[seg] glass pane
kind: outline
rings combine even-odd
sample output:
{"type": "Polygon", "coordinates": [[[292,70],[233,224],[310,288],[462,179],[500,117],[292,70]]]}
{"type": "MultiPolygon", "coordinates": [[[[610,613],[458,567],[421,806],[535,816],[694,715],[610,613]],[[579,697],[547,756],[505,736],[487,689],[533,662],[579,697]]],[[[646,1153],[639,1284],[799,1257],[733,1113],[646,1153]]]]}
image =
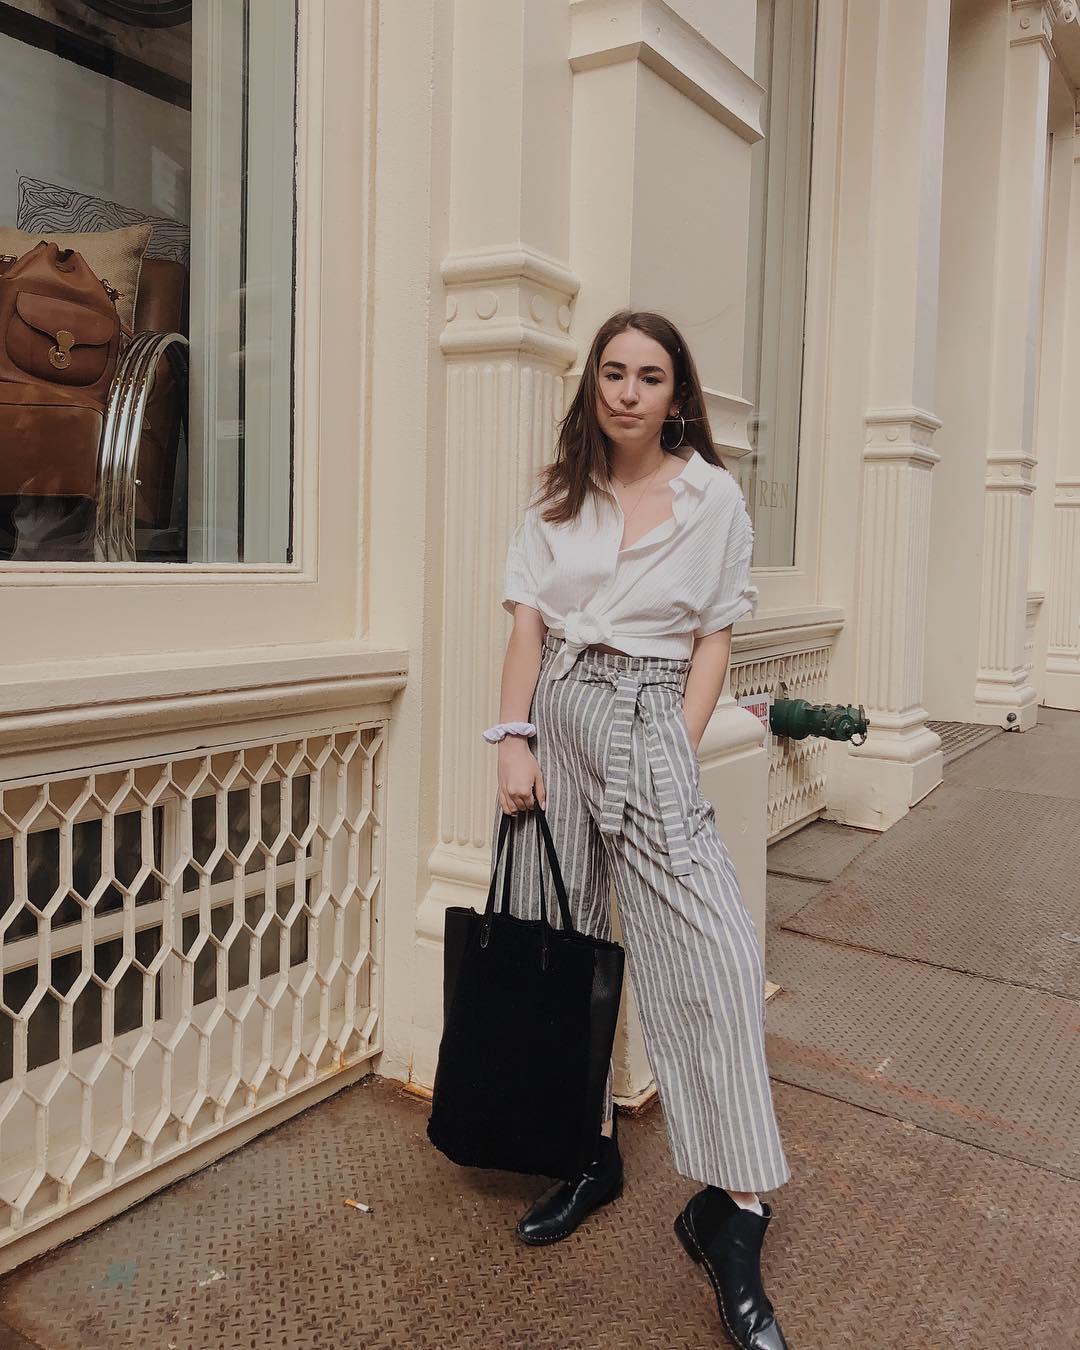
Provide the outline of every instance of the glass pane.
{"type": "MultiPolygon", "coordinates": [[[[135,811],[120,813],[113,820],[113,875],[121,885],[129,887],[145,862],[161,870],[164,811],[154,807],[150,819],[151,857],[143,846],[141,812],[135,811]]],[[[27,899],[30,905],[42,910],[56,894],[60,881],[60,830],[44,828],[26,836],[27,899]]],[[[71,826],[72,890],[86,900],[102,878],[102,821],[91,819],[71,826]]],[[[15,900],[14,871],[14,845],[11,838],[0,838],[0,921],[7,918],[15,900]]],[[[37,930],[37,916],[25,906],[12,915],[4,932],[5,943],[33,935],[37,930]]],[[[80,921],[83,908],[73,895],[67,894],[52,912],[50,921],[53,930],[80,921]]],[[[124,896],[118,885],[110,882],[97,900],[93,912],[98,916],[123,908],[124,896]]],[[[154,875],[145,876],[133,900],[137,906],[161,899],[160,883],[154,875]]]]}
{"type": "MultiPolygon", "coordinates": [[[[161,1017],[160,976],[148,974],[124,958],[121,937],[96,944],[93,949],[93,974],[104,983],[119,972],[114,995],[113,1034],[119,1035],[144,1025],[144,991],[148,982],[152,988],[152,1018],[161,1017]]],[[[60,999],[69,997],[82,971],[82,953],[77,951],[54,957],[51,963],[51,983],[28,1015],[27,1066],[29,1071],[60,1058],[60,999]]],[[[3,1007],[0,1011],[0,1082],[13,1076],[14,1016],[21,1013],[40,983],[37,965],[6,972],[3,977],[3,1007]]],[[[102,984],[90,978],[74,996],[72,1007],[72,1051],[76,1052],[101,1043],[103,1036],[102,984]]],[[[161,948],[161,928],[153,927],[135,932],[134,961],[146,967],[161,948]]]]}
{"type": "MultiPolygon", "coordinates": [[[[299,776],[289,780],[262,783],[260,791],[260,825],[259,840],[267,852],[271,852],[280,832],[283,796],[292,788],[291,833],[298,838],[307,827],[310,813],[310,776],[299,776]]],[[[192,856],[204,866],[217,847],[217,796],[205,796],[192,801],[192,856]]],[[[233,857],[238,857],[249,844],[251,837],[250,810],[250,789],[231,790],[226,797],[227,835],[223,845],[233,857]]],[[[212,868],[210,881],[214,884],[231,879],[235,865],[224,855],[212,868]]],[[[266,854],[257,846],[246,860],[244,871],[249,874],[265,870],[266,854]]],[[[286,836],[276,855],[277,864],[291,863],[295,858],[295,847],[286,836]]],[[[184,871],[183,888],[187,891],[198,889],[198,871],[189,865],[184,871]]]]}
{"type": "MultiPolygon", "coordinates": [[[[193,977],[193,1001],[195,1005],[223,996],[226,991],[218,988],[217,964],[219,948],[226,948],[227,990],[242,988],[251,983],[251,956],[253,944],[257,952],[254,982],[279,973],[281,969],[281,936],[285,928],[284,918],[294,903],[293,886],[278,887],[275,900],[276,916],[260,936],[253,931],[266,912],[265,896],[260,893],[244,900],[244,917],[241,925],[234,924],[234,907],[232,903],[214,907],[210,912],[212,936],[217,942],[208,941],[195,957],[193,977]],[[235,929],[232,938],[228,936],[230,929],[235,929]]],[[[288,962],[289,968],[306,963],[308,957],[308,916],[301,911],[287,928],[288,962]]],[[[185,954],[190,952],[200,930],[199,915],[186,915],[182,921],[182,943],[185,954]]],[[[304,884],[304,895],[310,897],[310,882],[304,884]]]]}
{"type": "Polygon", "coordinates": [[[737,474],[755,527],[754,566],[793,566],[794,560],[809,204],[815,5],[796,0],[759,0],[755,77],[767,90],[762,112],[765,137],[752,150],[750,235],[744,396],[756,405],[749,427],[752,452],[738,461],[737,474]]]}
{"type": "Polygon", "coordinates": [[[294,0],[11,0],[0,6],[0,81],[8,114],[0,144],[0,562],[284,563],[291,561],[295,35],[294,0]],[[138,383],[147,371],[154,377],[147,401],[138,400],[138,383]]]}

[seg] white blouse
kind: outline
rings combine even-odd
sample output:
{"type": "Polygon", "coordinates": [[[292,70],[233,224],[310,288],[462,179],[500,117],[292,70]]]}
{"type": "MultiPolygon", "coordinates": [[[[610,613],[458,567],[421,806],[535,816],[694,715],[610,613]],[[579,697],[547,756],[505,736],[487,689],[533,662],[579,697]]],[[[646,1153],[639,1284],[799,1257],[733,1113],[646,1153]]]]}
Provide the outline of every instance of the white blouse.
{"type": "Polygon", "coordinates": [[[594,475],[605,496],[588,495],[576,521],[555,525],[543,520],[535,503],[530,505],[510,542],[505,567],[503,606],[511,614],[519,602],[538,610],[551,635],[566,639],[553,673],[557,679],[570,671],[582,650],[595,643],[615,647],[634,656],[690,657],[696,638],[725,628],[756,608],[758,592],[750,579],[753,530],[738,483],[725,468],[712,465],[693,449],[686,458],[686,468],[670,481],[673,515],[620,552],[625,517],[613,493],[594,475]]]}

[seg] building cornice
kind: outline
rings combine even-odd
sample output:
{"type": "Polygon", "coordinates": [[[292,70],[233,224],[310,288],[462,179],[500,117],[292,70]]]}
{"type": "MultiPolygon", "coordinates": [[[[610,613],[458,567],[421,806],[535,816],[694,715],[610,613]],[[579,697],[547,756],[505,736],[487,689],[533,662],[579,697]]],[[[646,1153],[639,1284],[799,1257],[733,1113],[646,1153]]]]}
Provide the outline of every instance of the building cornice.
{"type": "Polygon", "coordinates": [[[749,143],[762,139],[761,109],[763,88],[662,0],[575,0],[571,5],[570,64],[575,73],[629,61],[643,64],[749,143]]]}

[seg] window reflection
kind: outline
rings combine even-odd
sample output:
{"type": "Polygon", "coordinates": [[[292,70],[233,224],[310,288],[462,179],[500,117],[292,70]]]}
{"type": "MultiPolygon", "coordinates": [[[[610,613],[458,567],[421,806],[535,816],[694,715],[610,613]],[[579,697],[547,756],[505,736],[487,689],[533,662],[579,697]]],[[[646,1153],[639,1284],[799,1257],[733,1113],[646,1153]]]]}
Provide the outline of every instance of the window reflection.
{"type": "Polygon", "coordinates": [[[283,563],[291,560],[292,349],[295,39],[295,0],[96,0],[10,0],[0,6],[0,79],[9,116],[0,154],[0,562],[283,563]]]}

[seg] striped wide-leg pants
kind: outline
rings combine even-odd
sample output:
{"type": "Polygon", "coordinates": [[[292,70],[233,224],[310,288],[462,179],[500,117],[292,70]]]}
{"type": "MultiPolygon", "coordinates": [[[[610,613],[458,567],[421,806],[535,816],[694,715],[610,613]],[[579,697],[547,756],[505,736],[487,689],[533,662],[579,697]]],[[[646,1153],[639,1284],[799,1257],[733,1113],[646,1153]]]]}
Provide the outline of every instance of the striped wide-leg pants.
{"type": "MultiPolygon", "coordinates": [[[[741,900],[735,870],[715,825],[714,810],[699,791],[697,760],[681,708],[690,661],[584,651],[565,677],[551,675],[562,641],[547,634],[530,719],[538,729],[531,743],[548,791],[546,812],[564,872],[575,927],[589,935],[611,938],[609,887],[614,882],[626,959],[650,1064],[658,1089],[674,1166],[686,1178],[736,1191],[769,1191],[790,1177],[775,1118],[764,1052],[763,967],[754,925],[741,900]]],[[[521,917],[537,918],[540,906],[534,817],[526,811],[515,822],[513,905],[521,917]]],[[[603,1119],[610,1119],[612,1076],[609,1068],[603,1119]]],[[[502,813],[497,806],[492,847],[502,813]]]]}

